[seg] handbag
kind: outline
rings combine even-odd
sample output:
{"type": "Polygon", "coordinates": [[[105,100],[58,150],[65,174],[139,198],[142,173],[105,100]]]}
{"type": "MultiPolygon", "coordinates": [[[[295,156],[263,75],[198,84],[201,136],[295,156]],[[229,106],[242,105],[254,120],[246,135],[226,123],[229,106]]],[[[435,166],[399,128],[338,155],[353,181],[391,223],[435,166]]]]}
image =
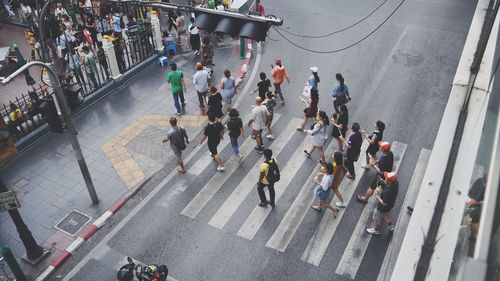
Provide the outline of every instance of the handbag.
{"type": "Polygon", "coordinates": [[[303,93],[302,93],[305,97],[309,98],[311,96],[311,92],[312,86],[308,85],[305,85],[303,91],[303,93]]]}

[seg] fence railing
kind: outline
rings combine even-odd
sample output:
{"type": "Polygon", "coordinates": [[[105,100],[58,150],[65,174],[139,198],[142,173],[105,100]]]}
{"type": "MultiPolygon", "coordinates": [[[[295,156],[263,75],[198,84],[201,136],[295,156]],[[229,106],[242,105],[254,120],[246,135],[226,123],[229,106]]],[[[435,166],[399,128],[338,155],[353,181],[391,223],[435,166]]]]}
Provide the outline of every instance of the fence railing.
{"type": "MultiPolygon", "coordinates": [[[[109,66],[110,65],[109,58],[105,56],[101,58],[97,56],[97,49],[90,52],[91,60],[86,58],[87,55],[80,55],[78,64],[72,63],[73,68],[67,67],[67,75],[61,81],[61,83],[71,109],[75,110],[85,98],[111,81],[109,66]]],[[[45,123],[45,121],[38,107],[40,99],[52,92],[51,88],[44,84],[40,84],[31,88],[27,94],[23,94],[14,100],[10,100],[8,104],[0,104],[0,115],[4,120],[12,136],[18,141],[45,123]]],[[[144,25],[139,28],[137,33],[125,39],[115,39],[120,40],[118,45],[114,48],[120,74],[125,72],[146,59],[155,53],[154,41],[152,37],[151,26],[144,25]]]]}

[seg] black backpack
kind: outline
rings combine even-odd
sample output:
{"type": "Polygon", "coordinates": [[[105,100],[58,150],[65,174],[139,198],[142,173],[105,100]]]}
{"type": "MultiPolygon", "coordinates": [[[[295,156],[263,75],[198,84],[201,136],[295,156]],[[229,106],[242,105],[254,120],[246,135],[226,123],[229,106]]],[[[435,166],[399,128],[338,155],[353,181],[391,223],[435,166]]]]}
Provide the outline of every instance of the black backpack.
{"type": "Polygon", "coordinates": [[[269,168],[267,176],[267,180],[272,184],[279,181],[280,179],[280,172],[279,168],[274,159],[272,159],[264,163],[268,164],[269,168]]]}
{"type": "Polygon", "coordinates": [[[185,137],[186,133],[184,129],[183,128],[179,126],[180,131],[182,139],[182,141],[181,143],[177,143],[175,142],[174,144],[177,149],[181,150],[181,151],[186,149],[187,146],[185,142],[185,137]]]}

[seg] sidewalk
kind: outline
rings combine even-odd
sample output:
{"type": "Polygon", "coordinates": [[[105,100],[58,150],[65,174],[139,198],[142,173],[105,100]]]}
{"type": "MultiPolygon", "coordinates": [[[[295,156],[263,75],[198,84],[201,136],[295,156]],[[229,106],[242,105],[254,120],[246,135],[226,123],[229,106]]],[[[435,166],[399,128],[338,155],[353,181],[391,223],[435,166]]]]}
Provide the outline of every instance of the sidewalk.
{"type": "MultiPolygon", "coordinates": [[[[20,213],[39,244],[51,250],[51,255],[35,268],[21,263],[26,275],[33,279],[50,264],[72,242],[78,237],[79,232],[95,220],[125,194],[131,192],[162,168],[175,170],[175,162],[168,145],[161,142],[169,128],[168,120],[174,111],[173,102],[166,82],[167,66],[153,65],[127,83],[121,90],[110,94],[94,106],[78,116],[75,121],[79,133],[78,137],[92,177],[100,202],[96,207],[92,205],[68,138],[64,135],[52,134],[17,157],[0,170],[7,187],[15,191],[21,203],[20,213]],[[69,235],[54,227],[74,209],[92,218],[87,223],[84,216],[78,215],[83,224],[76,226],[74,235],[69,235]]],[[[197,97],[191,80],[197,58],[190,52],[175,56],[174,61],[184,73],[188,90],[186,97],[185,113],[181,118],[181,125],[185,127],[190,139],[196,135],[207,118],[199,111],[197,97]]],[[[221,45],[216,47],[215,61],[216,65],[214,76],[217,84],[225,68],[230,69],[236,79],[243,63],[238,56],[239,41],[227,38],[221,45]]],[[[8,245],[19,259],[26,252],[7,212],[0,213],[0,244],[8,245]]]]}

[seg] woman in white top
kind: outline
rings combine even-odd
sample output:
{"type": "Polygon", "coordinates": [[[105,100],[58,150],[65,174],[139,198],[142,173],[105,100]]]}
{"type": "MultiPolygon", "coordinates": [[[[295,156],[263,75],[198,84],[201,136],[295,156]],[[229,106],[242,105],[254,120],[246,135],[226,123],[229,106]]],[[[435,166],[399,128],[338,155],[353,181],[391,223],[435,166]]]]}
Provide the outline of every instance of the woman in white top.
{"type": "Polygon", "coordinates": [[[333,213],[335,219],[337,214],[338,210],[325,201],[328,199],[329,195],[333,182],[333,173],[334,169],[332,163],[328,163],[320,168],[320,173],[313,179],[316,184],[314,191],[315,198],[319,201],[319,204],[310,207],[316,211],[321,212],[322,207],[329,208],[333,213]],[[320,183],[319,176],[322,176],[320,183]]]}
{"type": "Polygon", "coordinates": [[[325,112],[320,110],[316,117],[316,121],[311,130],[305,130],[305,132],[313,136],[313,144],[309,151],[304,149],[304,152],[309,159],[312,153],[316,149],[318,149],[320,154],[320,158],[319,162],[323,164],[325,163],[324,147],[325,147],[327,139],[327,126],[329,125],[329,121],[328,117],[325,112]]]}
{"type": "Polygon", "coordinates": [[[195,55],[199,55],[200,53],[200,42],[201,44],[200,38],[199,31],[197,27],[194,24],[195,19],[192,16],[190,19],[190,24],[188,28],[188,29],[190,33],[190,43],[191,47],[195,54],[195,55]]]}

